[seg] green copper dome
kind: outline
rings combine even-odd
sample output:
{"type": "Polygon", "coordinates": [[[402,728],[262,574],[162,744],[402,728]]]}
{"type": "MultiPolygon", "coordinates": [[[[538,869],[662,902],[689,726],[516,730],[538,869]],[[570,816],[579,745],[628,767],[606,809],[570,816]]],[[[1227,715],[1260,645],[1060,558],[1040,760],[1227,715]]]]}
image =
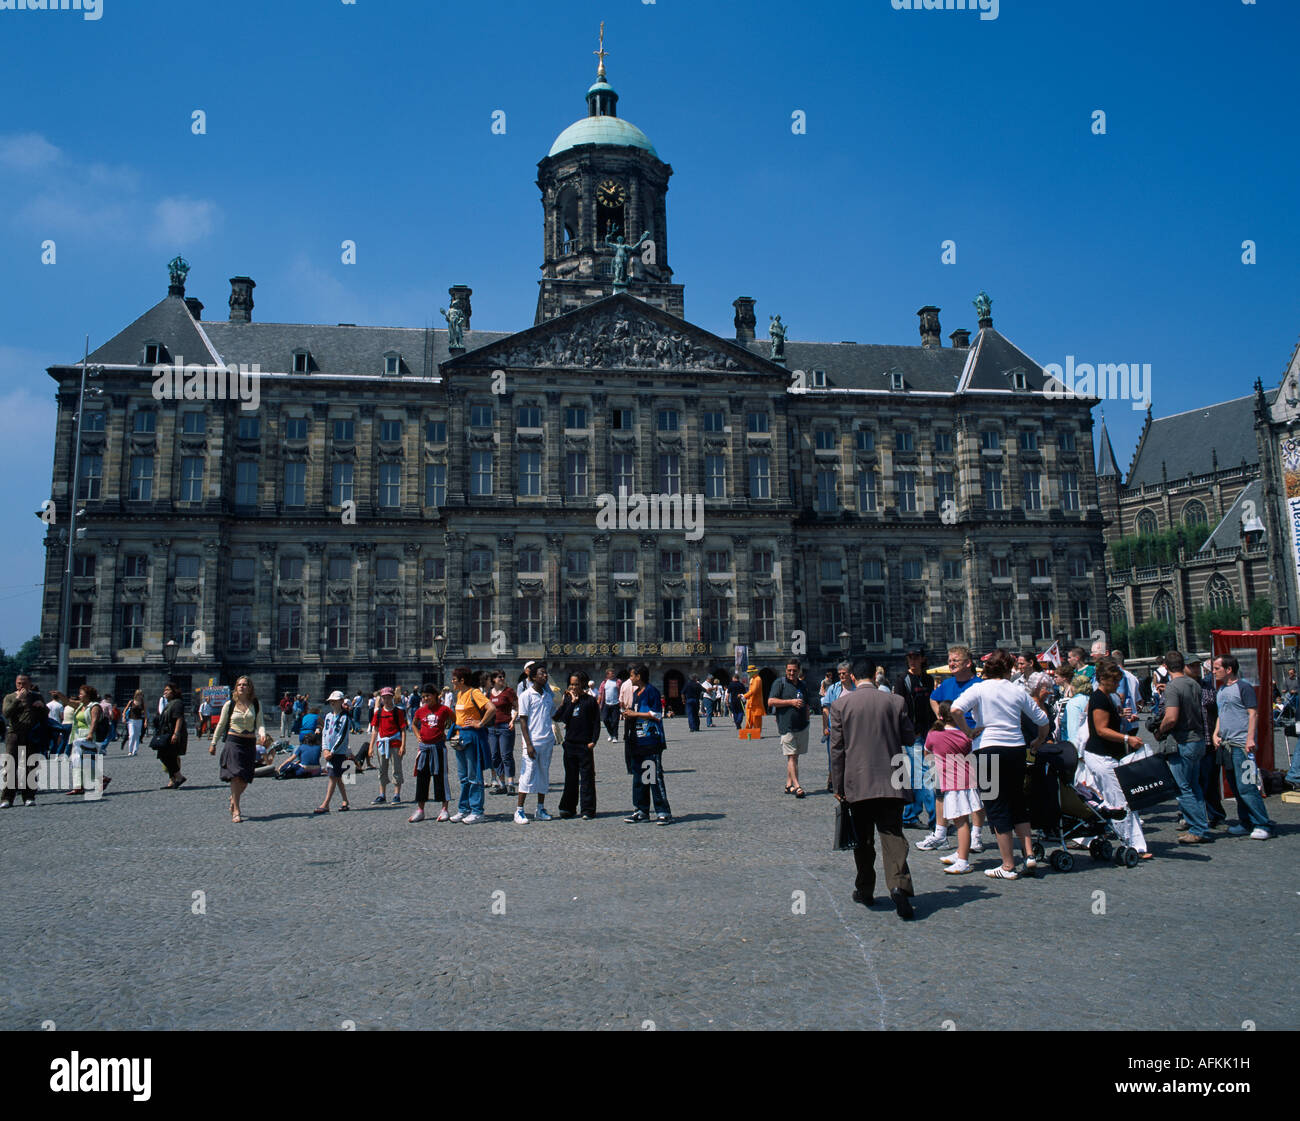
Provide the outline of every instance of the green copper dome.
{"type": "Polygon", "coordinates": [[[556,139],[548,154],[548,158],[581,145],[594,144],[617,147],[631,147],[643,150],[658,158],[657,153],[647,136],[636,126],[617,116],[618,94],[605,78],[603,57],[596,81],[587,90],[588,115],[565,129],[556,139]]]}
{"type": "Polygon", "coordinates": [[[568,127],[557,137],[547,156],[554,156],[561,152],[586,144],[595,144],[638,148],[646,151],[658,158],[657,153],[649,139],[638,127],[623,119],[612,116],[589,116],[578,121],[568,127]]]}

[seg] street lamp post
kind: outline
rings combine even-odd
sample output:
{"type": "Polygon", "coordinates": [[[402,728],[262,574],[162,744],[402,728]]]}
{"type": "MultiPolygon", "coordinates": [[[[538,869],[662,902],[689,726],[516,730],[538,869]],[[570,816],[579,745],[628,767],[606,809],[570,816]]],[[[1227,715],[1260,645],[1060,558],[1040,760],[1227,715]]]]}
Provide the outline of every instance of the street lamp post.
{"type": "Polygon", "coordinates": [[[842,660],[847,660],[849,655],[851,642],[851,635],[847,630],[843,630],[838,634],[842,656],[842,660]]]}
{"type": "Polygon", "coordinates": [[[88,336],[86,336],[75,422],[74,447],[74,459],[68,532],[62,586],[58,656],[56,679],[61,686],[67,687],[69,667],[73,558],[78,534],[77,527],[80,477],[81,437],[86,395],[99,398],[103,391],[98,386],[87,389],[87,377],[99,377],[103,367],[88,365],[88,336]]]}
{"type": "Polygon", "coordinates": [[[162,648],[162,656],[167,669],[168,676],[170,677],[179,653],[179,646],[174,639],[167,641],[162,648]]]}
{"type": "Polygon", "coordinates": [[[437,677],[439,684],[445,686],[445,682],[442,682],[442,657],[445,650],[445,636],[440,633],[433,635],[432,642],[432,646],[437,673],[437,677]]]}

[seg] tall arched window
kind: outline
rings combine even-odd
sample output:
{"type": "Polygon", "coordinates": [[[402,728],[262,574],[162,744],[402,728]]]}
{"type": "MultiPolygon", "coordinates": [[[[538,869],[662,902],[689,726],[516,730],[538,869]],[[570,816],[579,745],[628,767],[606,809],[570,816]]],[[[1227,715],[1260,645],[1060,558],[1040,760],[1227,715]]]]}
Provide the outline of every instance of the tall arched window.
{"type": "Polygon", "coordinates": [[[1204,524],[1208,523],[1207,511],[1203,503],[1194,499],[1189,501],[1183,506],[1181,514],[1182,520],[1186,525],[1204,524]]]}
{"type": "Polygon", "coordinates": [[[1127,612],[1123,600],[1118,595],[1111,595],[1108,600],[1108,612],[1113,627],[1120,626],[1124,627],[1128,626],[1127,612]]]}
{"type": "Polygon", "coordinates": [[[1208,607],[1212,609],[1235,606],[1235,598],[1228,582],[1221,574],[1215,573],[1206,584],[1205,596],[1208,607]]]}
{"type": "Polygon", "coordinates": [[[1167,591],[1163,589],[1157,592],[1152,605],[1152,614],[1153,618],[1167,622],[1174,622],[1175,607],[1172,595],[1167,591]]]}
{"type": "Polygon", "coordinates": [[[1138,513],[1136,520],[1136,530],[1139,535],[1155,535],[1158,531],[1158,521],[1155,513],[1145,508],[1138,513]]]}

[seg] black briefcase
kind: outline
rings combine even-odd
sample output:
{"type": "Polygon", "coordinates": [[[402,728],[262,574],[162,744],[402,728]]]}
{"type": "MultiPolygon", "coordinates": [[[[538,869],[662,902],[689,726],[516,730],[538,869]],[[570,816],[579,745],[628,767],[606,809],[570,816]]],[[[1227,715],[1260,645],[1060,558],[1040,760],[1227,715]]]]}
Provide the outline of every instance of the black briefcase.
{"type": "Polygon", "coordinates": [[[1130,808],[1139,812],[1159,804],[1176,799],[1180,791],[1163,756],[1154,755],[1117,767],[1115,773],[1130,808]]]}
{"type": "Polygon", "coordinates": [[[856,849],[859,843],[854,824],[852,815],[845,803],[837,800],[835,810],[834,851],[847,851],[856,849]]]}

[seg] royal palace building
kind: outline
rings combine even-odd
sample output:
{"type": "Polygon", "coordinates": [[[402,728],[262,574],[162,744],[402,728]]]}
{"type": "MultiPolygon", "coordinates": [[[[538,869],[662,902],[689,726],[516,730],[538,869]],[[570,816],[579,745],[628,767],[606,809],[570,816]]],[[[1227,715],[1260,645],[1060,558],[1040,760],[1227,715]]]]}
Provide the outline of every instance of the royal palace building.
{"type": "MultiPolygon", "coordinates": [[[[1106,616],[1103,520],[1093,459],[1091,400],[1049,395],[1043,369],[994,328],[988,296],[977,299],[978,329],[941,338],[938,307],[920,308],[918,345],[789,342],[777,316],[766,339],[756,338],[755,299],[734,300],[734,337],[721,337],[691,323],[672,266],[666,195],[672,170],[641,131],[620,116],[602,64],[584,117],[563,131],[538,167],[545,253],[534,325],[516,333],[473,330],[470,286],[451,286],[444,330],[257,322],[252,278],[232,278],[228,319],[209,319],[185,289],[188,265],[175,260],[166,297],[88,357],[94,389],[78,413],[81,363],[50,367],[59,400],[52,508],[67,511],[75,481],[85,534],[74,545],[70,603],[70,675],[121,695],[162,684],[164,643],[180,644],[173,674],[186,687],[252,673],[262,694],[416,684],[452,664],[516,666],[532,657],[587,670],[644,659],[672,698],[684,673],[731,668],[737,644],[762,665],[797,653],[816,665],[845,653],[893,664],[906,643],[1035,646],[1086,640],[1106,616]]],[[[57,653],[67,541],[58,519],[48,528],[42,658],[49,678],[57,653]]]]}

